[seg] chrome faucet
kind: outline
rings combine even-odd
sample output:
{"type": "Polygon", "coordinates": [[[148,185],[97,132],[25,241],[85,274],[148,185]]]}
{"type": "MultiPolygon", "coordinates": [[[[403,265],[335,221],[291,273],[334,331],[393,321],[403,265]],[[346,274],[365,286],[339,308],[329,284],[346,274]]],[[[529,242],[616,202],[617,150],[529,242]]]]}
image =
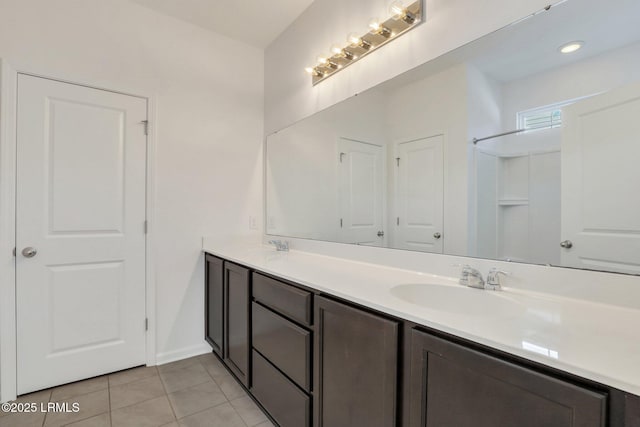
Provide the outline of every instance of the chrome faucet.
{"type": "Polygon", "coordinates": [[[493,290],[500,290],[502,289],[500,281],[500,275],[509,275],[510,273],[493,268],[489,272],[487,277],[487,281],[484,289],[493,290]]]}
{"type": "Polygon", "coordinates": [[[463,265],[462,268],[459,283],[466,286],[481,289],[485,289],[485,282],[480,271],[468,265],[463,265]]]}
{"type": "Polygon", "coordinates": [[[494,290],[501,290],[500,275],[509,275],[510,273],[496,269],[496,268],[491,269],[487,277],[486,284],[480,271],[466,264],[464,265],[457,265],[461,267],[461,276],[458,282],[462,285],[479,289],[494,290]]]}
{"type": "Polygon", "coordinates": [[[271,240],[267,242],[273,245],[276,247],[277,251],[283,251],[288,252],[289,250],[289,244],[287,241],[277,240],[271,240]]]}

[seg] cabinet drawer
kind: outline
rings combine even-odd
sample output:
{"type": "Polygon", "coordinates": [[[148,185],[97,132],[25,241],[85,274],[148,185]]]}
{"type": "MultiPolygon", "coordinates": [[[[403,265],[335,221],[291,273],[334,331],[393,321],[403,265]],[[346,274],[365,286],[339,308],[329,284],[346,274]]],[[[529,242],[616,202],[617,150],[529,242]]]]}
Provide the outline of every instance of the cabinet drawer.
{"type": "Polygon", "coordinates": [[[294,320],[306,325],[311,325],[312,313],[311,305],[312,299],[311,293],[254,272],[253,277],[253,295],[256,300],[294,320]]]}
{"type": "Polygon", "coordinates": [[[277,422],[280,427],[310,427],[310,398],[276,369],[264,358],[253,349],[253,383],[251,391],[256,398],[277,422]]]}
{"type": "Polygon", "coordinates": [[[253,321],[252,319],[253,346],[274,365],[306,391],[310,391],[311,385],[310,359],[311,343],[311,333],[259,304],[254,302],[252,306],[253,321]]]}

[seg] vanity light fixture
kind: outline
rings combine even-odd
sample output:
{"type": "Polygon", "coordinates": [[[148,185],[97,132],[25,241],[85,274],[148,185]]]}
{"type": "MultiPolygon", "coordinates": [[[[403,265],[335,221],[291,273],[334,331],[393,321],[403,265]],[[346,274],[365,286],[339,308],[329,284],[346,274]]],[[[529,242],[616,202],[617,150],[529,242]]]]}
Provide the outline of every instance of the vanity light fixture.
{"type": "Polygon", "coordinates": [[[583,47],[585,43],[582,41],[573,41],[563,45],[558,49],[560,53],[567,54],[574,53],[583,47]]]}
{"type": "MultiPolygon", "coordinates": [[[[363,34],[357,33],[349,33],[346,46],[335,45],[331,46],[331,56],[319,55],[315,66],[305,68],[306,72],[311,75],[313,85],[317,84],[335,73],[379,48],[413,28],[423,20],[423,0],[415,0],[407,6],[403,1],[397,0],[390,4],[391,17],[383,21],[372,19],[369,24],[369,31],[363,34]]],[[[407,2],[412,0],[404,0],[407,2]]]]}
{"type": "Polygon", "coordinates": [[[377,18],[375,18],[370,21],[369,26],[371,28],[370,32],[373,34],[378,34],[386,38],[388,38],[392,36],[392,31],[381,24],[377,18]]]}
{"type": "Polygon", "coordinates": [[[390,6],[390,12],[394,15],[394,19],[399,19],[404,21],[408,24],[413,24],[416,20],[416,14],[414,13],[403,5],[402,1],[394,1],[390,6]]]}

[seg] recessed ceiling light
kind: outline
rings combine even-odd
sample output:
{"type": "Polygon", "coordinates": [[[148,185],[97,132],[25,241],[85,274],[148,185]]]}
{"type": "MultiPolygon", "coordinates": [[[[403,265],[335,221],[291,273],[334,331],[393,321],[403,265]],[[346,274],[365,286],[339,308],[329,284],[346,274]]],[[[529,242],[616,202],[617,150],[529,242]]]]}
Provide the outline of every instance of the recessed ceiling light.
{"type": "Polygon", "coordinates": [[[585,43],[582,41],[573,41],[563,45],[558,49],[561,53],[566,54],[572,53],[575,52],[583,47],[585,43]]]}

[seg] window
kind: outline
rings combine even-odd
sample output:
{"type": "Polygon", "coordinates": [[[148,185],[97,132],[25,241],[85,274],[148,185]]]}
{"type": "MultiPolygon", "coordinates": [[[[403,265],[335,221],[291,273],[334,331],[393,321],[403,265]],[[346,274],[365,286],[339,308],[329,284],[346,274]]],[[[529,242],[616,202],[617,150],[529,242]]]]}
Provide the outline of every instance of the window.
{"type": "Polygon", "coordinates": [[[562,124],[562,107],[568,105],[573,102],[558,104],[525,111],[517,113],[518,129],[522,129],[528,131],[532,130],[556,128],[560,127],[562,124]]]}

